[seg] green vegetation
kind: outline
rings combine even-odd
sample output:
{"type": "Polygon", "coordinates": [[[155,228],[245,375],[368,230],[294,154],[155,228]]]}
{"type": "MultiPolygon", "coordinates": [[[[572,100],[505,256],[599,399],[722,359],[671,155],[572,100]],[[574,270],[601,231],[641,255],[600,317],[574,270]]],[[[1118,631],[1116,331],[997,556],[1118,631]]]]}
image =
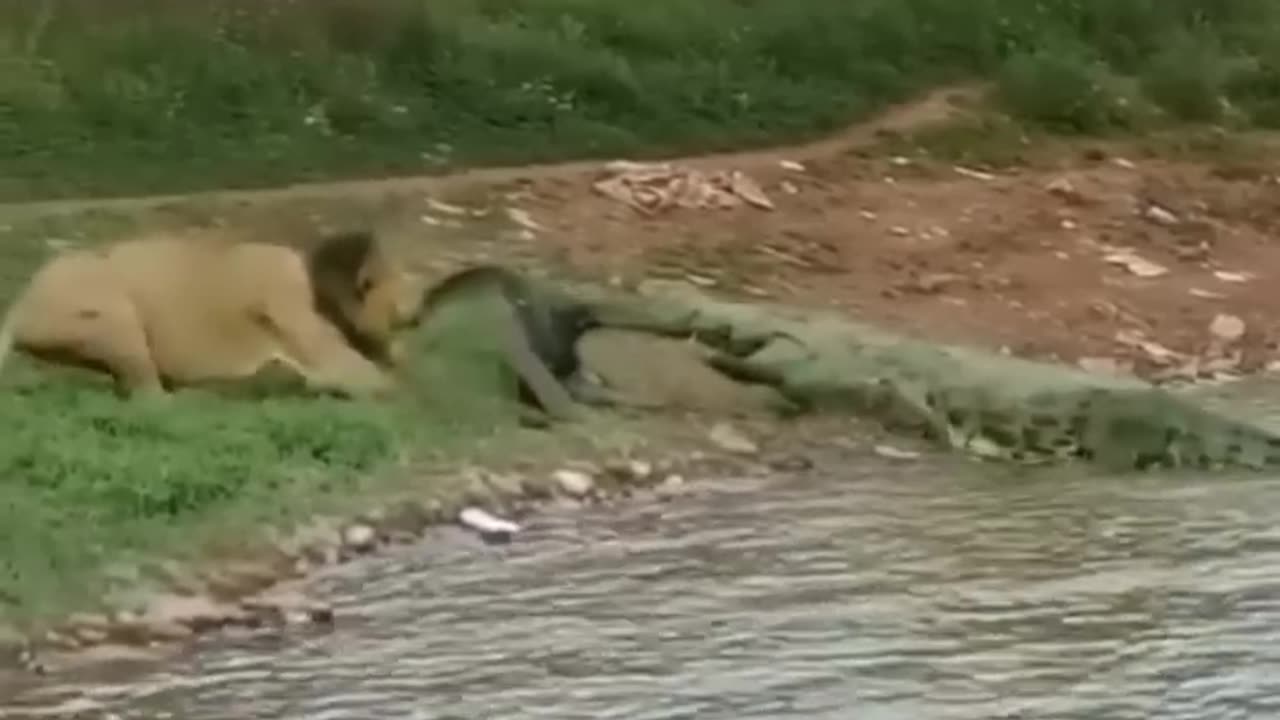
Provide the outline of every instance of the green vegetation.
{"type": "Polygon", "coordinates": [[[1067,133],[1124,130],[1177,119],[1280,126],[1280,6],[1270,0],[836,0],[652,0],[630,3],[589,0],[232,0],[181,3],[158,0],[8,0],[0,6],[0,199],[107,193],[127,194],[389,173],[421,173],[457,166],[544,161],[580,156],[641,155],[750,145],[821,133],[931,86],[970,80],[996,80],[998,98],[1021,119],[1067,133]]]}

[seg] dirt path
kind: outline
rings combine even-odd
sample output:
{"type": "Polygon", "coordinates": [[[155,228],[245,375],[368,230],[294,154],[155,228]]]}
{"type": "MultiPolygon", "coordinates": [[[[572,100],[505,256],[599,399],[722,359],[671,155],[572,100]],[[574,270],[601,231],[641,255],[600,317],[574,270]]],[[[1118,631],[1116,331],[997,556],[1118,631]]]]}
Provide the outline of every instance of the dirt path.
{"type": "Polygon", "coordinates": [[[847,309],[866,320],[930,338],[973,342],[1033,357],[1125,367],[1156,376],[1258,368],[1275,359],[1280,296],[1269,285],[1280,277],[1280,251],[1271,240],[1280,222],[1280,193],[1275,176],[1224,177],[1215,166],[1141,156],[1114,145],[1056,151],[1042,162],[991,173],[959,168],[917,152],[901,157],[869,150],[888,134],[906,134],[965,112],[972,90],[930,95],[823,142],[788,149],[694,158],[677,164],[706,173],[738,171],[751,178],[773,205],[767,210],[743,201],[730,208],[676,207],[645,213],[593,189],[605,163],[479,170],[442,177],[385,179],[194,195],[0,206],[2,217],[45,216],[93,210],[147,216],[165,210],[177,221],[216,219],[272,229],[301,218],[318,225],[358,218],[406,232],[436,266],[484,257],[533,264],[552,263],[625,282],[645,275],[677,276],[730,293],[847,309]]]}

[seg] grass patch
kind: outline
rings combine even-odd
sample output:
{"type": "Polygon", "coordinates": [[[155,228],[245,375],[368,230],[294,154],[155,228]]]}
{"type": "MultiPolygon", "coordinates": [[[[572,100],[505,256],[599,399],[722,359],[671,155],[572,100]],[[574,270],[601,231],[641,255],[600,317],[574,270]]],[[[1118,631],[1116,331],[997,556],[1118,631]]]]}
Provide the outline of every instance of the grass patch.
{"type": "Polygon", "coordinates": [[[795,0],[785,3],[732,0],[650,0],[644,3],[555,0],[230,0],[216,3],[176,3],[153,0],[36,0],[0,5],[0,199],[191,190],[376,174],[414,174],[464,166],[627,154],[643,156],[771,143],[825,132],[932,86],[972,79],[996,80],[1004,106],[1022,120],[1073,133],[1124,130],[1170,119],[1215,120],[1225,99],[1245,123],[1275,125],[1280,114],[1279,6],[1268,0],[979,0],[795,0]]]}

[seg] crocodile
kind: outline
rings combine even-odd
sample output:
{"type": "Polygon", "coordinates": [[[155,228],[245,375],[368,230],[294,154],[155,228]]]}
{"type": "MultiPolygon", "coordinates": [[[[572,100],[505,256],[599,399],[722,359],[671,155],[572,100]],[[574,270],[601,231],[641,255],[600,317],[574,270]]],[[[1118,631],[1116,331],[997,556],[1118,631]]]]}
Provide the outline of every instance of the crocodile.
{"type": "Polygon", "coordinates": [[[580,419],[580,405],[602,406],[641,405],[638,401],[625,398],[606,387],[592,383],[583,370],[576,343],[584,333],[599,326],[591,307],[556,286],[502,265],[476,263],[446,275],[429,287],[423,297],[420,325],[426,330],[422,353],[438,356],[453,354],[456,361],[475,368],[494,367],[501,377],[513,381],[524,424],[546,426],[550,420],[569,421],[580,419]]]}
{"type": "Polygon", "coordinates": [[[1280,468],[1280,435],[1259,424],[1212,409],[1137,378],[1091,373],[1078,368],[1029,360],[963,346],[936,344],[896,335],[839,314],[777,304],[720,300],[688,285],[651,282],[634,295],[598,293],[589,301],[598,322],[605,326],[694,339],[712,350],[706,362],[736,380],[770,385],[803,410],[850,412],[876,420],[890,430],[912,434],[947,448],[984,458],[1031,464],[1084,460],[1118,472],[1151,468],[1280,468]]]}

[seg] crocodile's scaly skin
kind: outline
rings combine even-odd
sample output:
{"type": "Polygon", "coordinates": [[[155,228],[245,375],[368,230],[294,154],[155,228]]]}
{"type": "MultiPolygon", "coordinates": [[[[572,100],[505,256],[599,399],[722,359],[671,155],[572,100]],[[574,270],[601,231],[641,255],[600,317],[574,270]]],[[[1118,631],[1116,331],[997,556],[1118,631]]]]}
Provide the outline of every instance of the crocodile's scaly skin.
{"type": "Polygon", "coordinates": [[[788,307],[718,301],[687,287],[654,290],[639,298],[598,298],[594,306],[605,325],[696,338],[720,351],[711,364],[732,377],[774,385],[791,400],[809,408],[850,410],[890,426],[975,455],[1029,463],[1082,458],[1119,471],[1151,467],[1260,468],[1280,466],[1280,436],[1258,425],[1222,414],[1136,379],[1113,377],[961,347],[931,344],[899,337],[831,313],[816,313],[788,307]]]}

